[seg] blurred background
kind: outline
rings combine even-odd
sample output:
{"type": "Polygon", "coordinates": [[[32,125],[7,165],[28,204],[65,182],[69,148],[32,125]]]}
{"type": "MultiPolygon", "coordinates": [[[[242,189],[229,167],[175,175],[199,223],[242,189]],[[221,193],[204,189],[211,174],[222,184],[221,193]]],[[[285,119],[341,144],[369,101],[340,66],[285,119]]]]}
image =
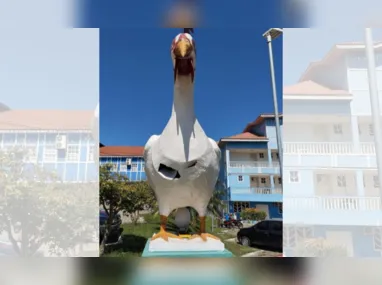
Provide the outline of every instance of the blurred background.
{"type": "MultiPolygon", "coordinates": [[[[33,262],[26,260],[2,260],[0,280],[0,284],[108,284],[112,283],[117,284],[194,284],[198,282],[204,284],[256,284],[355,284],[365,283],[370,285],[381,284],[382,278],[380,269],[382,264],[379,260],[335,259],[320,259],[312,260],[292,258],[270,258],[272,259],[230,260],[139,260],[123,261],[118,259],[56,260],[33,262]]],[[[242,1],[234,7],[231,1],[214,1],[215,5],[203,6],[201,2],[157,1],[140,1],[135,11],[130,8],[130,2],[82,1],[70,2],[62,0],[10,1],[0,0],[0,31],[11,31],[16,35],[21,30],[26,33],[45,28],[60,29],[71,27],[82,28],[132,27],[141,28],[162,26],[167,27],[177,27],[191,24],[195,27],[249,27],[256,24],[256,19],[251,17],[251,10],[247,8],[250,1],[242,1]],[[229,14],[219,14],[219,5],[232,5],[231,13],[240,13],[240,21],[231,23],[229,14]],[[158,13],[154,15],[146,15],[146,5],[156,5],[158,13]]],[[[266,14],[272,8],[276,13],[274,26],[293,28],[326,25],[350,29],[352,25],[379,25],[378,1],[363,1],[353,5],[353,13],[346,14],[349,1],[291,1],[266,1],[272,7],[265,10],[258,0],[258,9],[263,9],[266,14]]],[[[92,99],[81,104],[90,109],[94,108],[97,101],[92,99]]],[[[31,44],[36,40],[32,37],[23,43],[14,43],[15,49],[21,46],[28,46],[28,40],[31,44]]],[[[78,109],[76,101],[69,105],[67,100],[62,100],[68,109],[78,109]]],[[[8,81],[8,74],[4,72],[0,80],[0,86],[8,81]]],[[[25,97],[17,100],[24,104],[30,97],[30,93],[25,93],[25,97]]],[[[39,107],[36,100],[31,100],[29,109],[39,107]]],[[[1,101],[10,96],[8,92],[1,92],[0,97],[1,101]]],[[[23,85],[29,81],[25,78],[19,80],[18,85],[23,85]]],[[[50,79],[42,76],[41,81],[48,84],[50,79]]],[[[15,73],[24,71],[21,66],[15,73]]],[[[6,43],[13,44],[12,37],[6,43]]],[[[305,52],[300,45],[301,53],[305,52]]],[[[23,108],[29,107],[25,104],[23,108]]]]}

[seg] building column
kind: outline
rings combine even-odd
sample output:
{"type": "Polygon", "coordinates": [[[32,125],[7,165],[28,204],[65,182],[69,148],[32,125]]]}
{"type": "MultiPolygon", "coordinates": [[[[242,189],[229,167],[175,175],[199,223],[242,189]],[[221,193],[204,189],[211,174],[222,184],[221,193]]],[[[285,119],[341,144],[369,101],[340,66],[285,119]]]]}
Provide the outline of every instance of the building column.
{"type": "MultiPolygon", "coordinates": [[[[272,153],[270,148],[268,148],[267,151],[268,159],[268,163],[271,168],[272,166],[272,153]]],[[[269,178],[270,180],[271,190],[274,190],[274,175],[270,175],[269,178]]]]}
{"type": "Polygon", "coordinates": [[[274,183],[274,175],[270,175],[269,177],[270,181],[271,188],[273,191],[275,186],[274,183]]]}
{"type": "Polygon", "coordinates": [[[268,148],[267,151],[268,160],[268,164],[271,168],[272,166],[272,153],[270,148],[268,148]]]}
{"type": "Polygon", "coordinates": [[[364,182],[363,171],[359,169],[357,169],[356,172],[356,179],[357,195],[361,197],[365,196],[364,186],[364,182]]]}
{"type": "MultiPolygon", "coordinates": [[[[360,150],[359,129],[358,121],[358,117],[356,116],[351,116],[351,123],[352,137],[352,141],[354,149],[354,152],[358,153],[360,150]]],[[[364,195],[364,190],[363,171],[361,170],[356,170],[356,173],[355,180],[356,178],[357,195],[363,197],[364,195]]]]}
{"type": "MultiPolygon", "coordinates": [[[[230,151],[231,150],[227,149],[225,151],[225,159],[226,165],[225,163],[226,170],[225,168],[226,176],[225,174],[226,184],[226,198],[228,205],[230,202],[230,184],[229,177],[230,159],[230,151]]],[[[230,205],[229,206],[230,208],[230,205]]]]}
{"type": "Polygon", "coordinates": [[[352,137],[352,141],[354,148],[355,151],[359,151],[360,148],[359,133],[358,119],[357,116],[351,116],[351,125],[352,137]]]}

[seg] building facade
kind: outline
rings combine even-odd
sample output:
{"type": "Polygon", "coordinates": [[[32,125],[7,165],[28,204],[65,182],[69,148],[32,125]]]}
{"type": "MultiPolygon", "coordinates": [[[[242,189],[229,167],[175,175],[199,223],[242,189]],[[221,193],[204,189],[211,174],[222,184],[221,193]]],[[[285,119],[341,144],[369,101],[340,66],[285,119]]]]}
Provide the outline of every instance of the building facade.
{"type": "MultiPolygon", "coordinates": [[[[280,176],[280,167],[277,146],[276,132],[274,115],[264,115],[259,116],[255,121],[247,125],[242,133],[234,136],[223,138],[218,142],[222,152],[220,180],[224,181],[227,191],[225,199],[230,213],[240,213],[246,208],[256,208],[266,212],[268,218],[281,218],[283,210],[282,201],[283,197],[282,184],[282,180],[280,176]]],[[[280,123],[282,126],[282,116],[280,116],[280,123]]]]}
{"type": "MultiPolygon", "coordinates": [[[[283,97],[284,101],[284,159],[284,249],[288,256],[298,256],[297,248],[304,247],[303,243],[308,239],[323,239],[334,245],[344,247],[348,256],[365,257],[382,256],[382,226],[381,189],[379,183],[374,140],[374,130],[371,109],[365,48],[364,44],[350,43],[335,45],[322,61],[310,64],[298,83],[292,86],[284,87],[283,97]]],[[[382,102],[382,44],[375,45],[376,69],[380,102],[382,102]]]]}
{"type": "Polygon", "coordinates": [[[105,146],[100,148],[100,165],[108,163],[112,164],[111,171],[119,173],[126,176],[131,181],[146,181],[146,175],[144,169],[144,161],[143,157],[144,147],[138,146],[105,146]]]}
{"type": "Polygon", "coordinates": [[[91,124],[93,116],[93,111],[67,111],[59,110],[55,111],[45,110],[12,110],[8,108],[1,108],[0,113],[0,149],[4,150],[16,148],[25,150],[27,154],[26,158],[26,162],[36,164],[47,170],[57,174],[60,180],[64,182],[83,182],[98,181],[98,173],[96,159],[96,152],[98,152],[98,146],[95,146],[92,136],[91,124]]]}

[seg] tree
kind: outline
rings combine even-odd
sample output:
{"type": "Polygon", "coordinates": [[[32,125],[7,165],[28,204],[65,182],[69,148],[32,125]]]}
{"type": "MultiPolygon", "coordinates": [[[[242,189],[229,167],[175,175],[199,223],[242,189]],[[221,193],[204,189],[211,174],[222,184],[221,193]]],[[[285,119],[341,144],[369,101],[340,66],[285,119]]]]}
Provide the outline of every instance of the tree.
{"type": "Polygon", "coordinates": [[[209,213],[210,214],[215,217],[220,218],[221,218],[223,214],[223,210],[225,206],[224,201],[223,203],[223,198],[226,192],[225,191],[225,185],[219,179],[216,184],[214,193],[210,200],[207,208],[209,213]]]}
{"type": "Polygon", "coordinates": [[[124,215],[129,216],[133,224],[137,224],[140,216],[140,212],[144,210],[153,208],[155,204],[155,199],[154,192],[146,181],[134,182],[129,181],[127,177],[116,172],[111,172],[112,164],[105,164],[100,167],[100,204],[105,210],[108,217],[104,236],[100,246],[100,254],[102,255],[105,250],[105,244],[111,230],[114,218],[117,214],[122,212],[124,215]]]}
{"type": "Polygon", "coordinates": [[[94,231],[94,213],[91,208],[92,201],[88,191],[94,191],[94,185],[87,186],[83,185],[83,190],[78,194],[78,188],[72,184],[68,185],[60,182],[56,175],[52,172],[42,168],[35,164],[27,163],[28,155],[25,150],[15,148],[0,152],[0,233],[5,234],[7,239],[12,245],[15,253],[20,256],[33,256],[44,250],[43,255],[52,254],[60,255],[73,253],[73,248],[83,239],[90,239],[87,235],[94,231]],[[88,221],[93,212],[93,221],[88,221]],[[93,231],[89,231],[89,227],[93,228],[93,231]]]}
{"type": "Polygon", "coordinates": [[[106,241],[110,234],[113,222],[117,214],[129,207],[130,199],[127,194],[128,194],[127,187],[128,179],[127,177],[116,172],[112,172],[110,168],[114,167],[110,164],[107,164],[100,166],[100,173],[99,177],[100,181],[99,198],[99,202],[105,211],[108,217],[105,227],[105,232],[100,247],[100,256],[104,253],[106,241]]]}
{"type": "Polygon", "coordinates": [[[124,214],[129,216],[133,224],[136,225],[138,221],[140,216],[140,212],[147,209],[151,209],[155,204],[155,198],[154,193],[149,185],[146,181],[141,181],[139,182],[129,182],[127,186],[127,191],[128,191],[127,195],[129,199],[129,203],[126,203],[125,207],[123,210],[124,214]]]}

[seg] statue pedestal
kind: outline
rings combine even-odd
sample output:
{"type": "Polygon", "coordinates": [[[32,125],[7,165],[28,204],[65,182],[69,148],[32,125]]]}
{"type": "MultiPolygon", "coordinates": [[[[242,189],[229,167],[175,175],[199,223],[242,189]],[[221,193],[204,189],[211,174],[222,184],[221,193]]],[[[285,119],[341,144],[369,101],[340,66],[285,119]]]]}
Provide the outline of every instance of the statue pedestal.
{"type": "MultiPolygon", "coordinates": [[[[218,258],[233,257],[233,254],[229,251],[223,248],[213,250],[213,249],[208,250],[208,245],[203,250],[195,248],[198,241],[192,242],[194,241],[188,240],[184,241],[180,239],[180,244],[183,244],[184,250],[182,250],[182,245],[178,245],[171,248],[171,243],[177,244],[177,242],[170,240],[166,242],[160,239],[153,241],[149,239],[146,244],[143,252],[141,257],[149,257],[166,258],[170,257],[185,258],[202,258],[207,257],[218,258]],[[162,244],[165,245],[161,248],[160,248],[162,244]],[[155,243],[157,244],[150,244],[155,243]]],[[[210,248],[216,247],[216,243],[215,245],[210,248]]]]}

